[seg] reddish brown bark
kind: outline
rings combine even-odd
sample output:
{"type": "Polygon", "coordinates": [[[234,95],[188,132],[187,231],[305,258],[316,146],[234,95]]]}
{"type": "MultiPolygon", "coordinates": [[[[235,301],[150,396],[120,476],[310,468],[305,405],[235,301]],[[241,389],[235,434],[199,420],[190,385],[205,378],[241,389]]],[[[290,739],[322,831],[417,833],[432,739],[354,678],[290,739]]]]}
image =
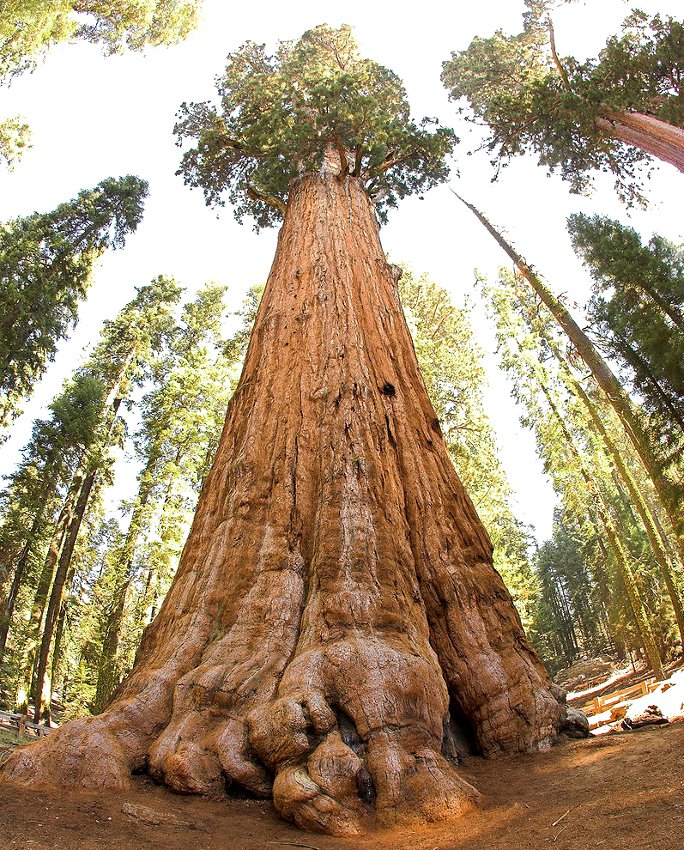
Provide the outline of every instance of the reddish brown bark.
{"type": "Polygon", "coordinates": [[[671,125],[652,116],[634,112],[605,112],[603,116],[597,119],[597,126],[622,142],[632,145],[657,158],[673,165],[681,171],[684,171],[684,129],[671,125]]]}
{"type": "Polygon", "coordinates": [[[72,722],[34,746],[16,752],[3,767],[3,777],[32,784],[124,787],[132,770],[143,768],[178,792],[216,792],[232,781],[258,795],[273,795],[277,811],[300,826],[340,834],[358,831],[370,822],[393,823],[457,815],[468,809],[478,795],[455,771],[453,755],[465,736],[486,755],[545,746],[557,734],[563,712],[554,688],[525,637],[510,596],[491,563],[491,543],[453,469],[421,377],[391,272],[381,248],[373,209],[358,179],[324,174],[302,178],[294,186],[242,374],[175,579],[157,618],[146,632],[135,667],[102,716],[72,722]]]}

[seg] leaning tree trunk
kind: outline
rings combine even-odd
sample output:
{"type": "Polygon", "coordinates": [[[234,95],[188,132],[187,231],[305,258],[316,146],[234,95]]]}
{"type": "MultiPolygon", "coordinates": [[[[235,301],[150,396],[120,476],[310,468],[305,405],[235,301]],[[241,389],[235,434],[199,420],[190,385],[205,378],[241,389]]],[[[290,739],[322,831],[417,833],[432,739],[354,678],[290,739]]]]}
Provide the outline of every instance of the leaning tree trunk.
{"type": "Polygon", "coordinates": [[[684,129],[664,122],[656,117],[636,112],[619,112],[605,111],[596,121],[597,126],[608,134],[622,142],[636,147],[648,154],[673,165],[681,171],[684,171],[684,129]]]}
{"type": "Polygon", "coordinates": [[[324,174],[303,176],[294,186],[241,377],[174,582],[155,621],[146,631],[134,669],[102,716],[74,721],[36,744],[14,752],[1,770],[4,778],[37,785],[126,787],[132,771],[144,768],[178,792],[217,792],[231,781],[260,796],[272,795],[277,811],[300,826],[339,834],[356,832],[371,822],[392,823],[457,815],[470,807],[478,794],[454,770],[455,741],[470,735],[482,753],[514,752],[544,746],[557,734],[564,712],[555,689],[525,637],[510,596],[491,562],[491,542],[453,469],[419,370],[391,271],[381,249],[373,207],[357,178],[324,174]]]}
{"type": "Polygon", "coordinates": [[[43,716],[44,705],[48,707],[47,715],[49,718],[49,706],[51,702],[52,684],[48,677],[48,661],[54,633],[65,589],[68,589],[67,577],[70,573],[71,563],[75,546],[98,470],[94,469],[89,471],[83,482],[63,544],[51,591],[37,657],[36,669],[31,691],[34,708],[34,721],[39,724],[43,716]]]}
{"type": "Polygon", "coordinates": [[[470,209],[514,263],[522,276],[529,284],[561,327],[590,371],[623,425],[626,434],[642,462],[675,534],[680,555],[684,560],[684,515],[681,510],[684,487],[683,482],[670,480],[656,455],[653,443],[642,422],[639,410],[590,339],[579,326],[563,303],[555,296],[533,269],[504,238],[479,210],[452,190],[462,203],[470,209]]]}

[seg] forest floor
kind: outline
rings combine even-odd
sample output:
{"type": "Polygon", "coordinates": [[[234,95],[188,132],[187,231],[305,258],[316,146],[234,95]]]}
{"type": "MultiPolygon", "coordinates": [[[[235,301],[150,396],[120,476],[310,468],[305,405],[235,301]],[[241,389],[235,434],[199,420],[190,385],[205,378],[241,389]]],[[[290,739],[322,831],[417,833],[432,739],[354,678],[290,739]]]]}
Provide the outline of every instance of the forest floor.
{"type": "MultiPolygon", "coordinates": [[[[590,850],[681,850],[684,831],[684,721],[601,735],[559,745],[546,752],[489,760],[471,758],[458,770],[484,794],[480,810],[458,821],[343,839],[304,833],[280,821],[269,802],[229,799],[215,800],[178,796],[154,784],[147,776],[137,776],[130,792],[113,794],[61,792],[50,794],[6,785],[0,788],[0,850],[236,850],[275,850],[296,847],[312,850],[492,850],[590,850]]],[[[618,678],[614,691],[624,687],[624,678],[618,678]]]]}

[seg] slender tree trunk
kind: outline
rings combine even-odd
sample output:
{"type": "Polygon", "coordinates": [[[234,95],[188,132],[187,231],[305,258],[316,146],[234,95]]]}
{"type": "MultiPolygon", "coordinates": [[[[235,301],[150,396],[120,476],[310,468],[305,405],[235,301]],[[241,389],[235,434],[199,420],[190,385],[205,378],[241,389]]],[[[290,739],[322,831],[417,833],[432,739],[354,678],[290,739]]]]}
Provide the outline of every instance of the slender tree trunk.
{"type": "Polygon", "coordinates": [[[579,649],[579,645],[575,628],[574,613],[569,600],[566,589],[561,579],[558,576],[556,583],[559,600],[566,626],[567,638],[569,644],[570,658],[575,657],[579,649]]]}
{"type": "Polygon", "coordinates": [[[623,580],[642,646],[644,650],[648,664],[655,675],[656,680],[663,680],[665,677],[659,650],[644,608],[643,601],[628,561],[628,556],[610,519],[604,514],[602,518],[609,542],[615,554],[621,576],[623,580]]]}
{"type": "Polygon", "coordinates": [[[29,542],[27,541],[17,562],[0,618],[0,664],[3,659],[17,595],[22,584],[28,567],[28,556],[30,548],[29,542]]]}
{"type": "Polygon", "coordinates": [[[15,565],[11,583],[4,603],[2,615],[0,619],[0,662],[2,661],[16,601],[17,595],[26,575],[32,544],[40,526],[43,511],[47,498],[43,503],[40,510],[34,518],[32,525],[20,554],[15,565]]]}
{"type": "Polygon", "coordinates": [[[465,718],[481,751],[491,754],[546,746],[556,734],[564,714],[555,689],[528,642],[511,599],[491,561],[491,543],[453,469],[421,377],[391,272],[380,245],[374,211],[358,180],[323,173],[305,176],[292,185],[287,212],[242,374],[174,582],[155,621],[146,632],[135,667],[104,714],[68,724],[33,747],[13,753],[0,769],[5,778],[47,786],[62,784],[126,787],[132,770],[147,765],[154,777],[180,792],[217,792],[230,780],[259,795],[273,795],[277,811],[300,826],[340,834],[358,832],[369,817],[391,823],[457,815],[470,808],[476,794],[441,752],[446,728],[465,718]]]}
{"type": "Polygon", "coordinates": [[[636,147],[648,154],[673,165],[681,171],[684,171],[684,130],[651,116],[635,112],[620,112],[606,111],[596,121],[597,126],[611,136],[623,142],[636,147]]]}
{"type": "Polygon", "coordinates": [[[31,610],[27,631],[28,636],[22,657],[22,671],[19,688],[18,707],[21,712],[27,707],[23,702],[23,694],[30,694],[37,669],[37,650],[41,637],[46,607],[57,563],[71,520],[74,506],[82,486],[84,472],[83,468],[84,458],[81,458],[77,471],[74,475],[51,538],[40,575],[31,610]]]}
{"type": "MultiPolygon", "coordinates": [[[[46,701],[43,713],[43,720],[46,725],[50,726],[52,715],[52,700],[62,655],[63,644],[62,644],[66,623],[66,617],[69,601],[68,596],[62,600],[56,625],[55,632],[51,666],[51,671],[49,677],[50,688],[49,691],[49,697],[46,701]]],[[[70,587],[74,577],[75,568],[72,563],[66,582],[66,587],[70,587]]]]}
{"type": "Polygon", "coordinates": [[[651,548],[666,586],[676,619],[682,647],[684,650],[684,607],[680,593],[675,580],[666,547],[666,542],[658,531],[653,515],[632,473],[615,443],[608,432],[594,403],[586,391],[571,373],[560,351],[551,339],[545,337],[546,341],[560,365],[570,389],[579,399],[585,408],[595,429],[598,433],[604,446],[629,494],[631,504],[636,510],[646,531],[651,548]]]}
{"type": "MultiPolygon", "coordinates": [[[[94,706],[95,713],[102,711],[109,701],[118,683],[116,660],[119,648],[120,634],[127,602],[129,589],[133,578],[133,562],[138,541],[142,528],[142,521],[152,487],[145,485],[141,489],[133,511],[119,561],[116,567],[116,576],[113,597],[106,623],[98,667],[98,673],[94,706]]],[[[152,474],[153,467],[158,460],[155,456],[149,460],[143,474],[143,482],[152,474]]]]}
{"type": "MultiPolygon", "coordinates": [[[[111,607],[105,628],[105,633],[98,668],[98,675],[94,705],[95,714],[102,711],[106,706],[118,684],[119,672],[117,661],[122,628],[132,581],[134,576],[133,563],[145,513],[152,488],[152,479],[160,459],[161,447],[158,442],[150,452],[147,464],[142,477],[142,483],[123,547],[118,572],[118,578],[111,607]]],[[[177,472],[171,473],[166,484],[161,513],[163,517],[177,472]]],[[[183,449],[179,448],[174,458],[174,465],[177,470],[183,455],[183,449]]],[[[141,595],[146,596],[150,585],[151,575],[148,571],[145,589],[141,595]]]]}
{"type": "Polygon", "coordinates": [[[534,271],[506,241],[481,212],[454,192],[459,199],[469,208],[507,254],[565,332],[614,409],[653,483],[678,539],[684,542],[684,515],[681,509],[684,498],[682,486],[667,479],[656,458],[650,441],[644,430],[636,407],[592,342],[577,324],[563,304],[554,296],[534,271]]]}
{"type": "Polygon", "coordinates": [[[546,385],[540,380],[540,387],[559,426],[569,450],[578,462],[580,473],[588,488],[595,496],[598,515],[616,559],[627,593],[633,615],[648,662],[655,675],[656,679],[661,680],[665,678],[659,651],[630,565],[628,556],[616,531],[610,515],[609,507],[599,484],[595,483],[591,474],[571,433],[566,426],[564,419],[554,402],[546,385]]]}
{"type": "Polygon", "coordinates": [[[58,614],[60,610],[67,576],[69,572],[74,548],[97,473],[96,469],[90,471],[84,479],[64,541],[50,596],[39,650],[37,668],[32,687],[32,700],[35,707],[34,718],[36,723],[40,723],[43,715],[43,706],[50,703],[51,687],[47,675],[48,661],[58,614]]]}

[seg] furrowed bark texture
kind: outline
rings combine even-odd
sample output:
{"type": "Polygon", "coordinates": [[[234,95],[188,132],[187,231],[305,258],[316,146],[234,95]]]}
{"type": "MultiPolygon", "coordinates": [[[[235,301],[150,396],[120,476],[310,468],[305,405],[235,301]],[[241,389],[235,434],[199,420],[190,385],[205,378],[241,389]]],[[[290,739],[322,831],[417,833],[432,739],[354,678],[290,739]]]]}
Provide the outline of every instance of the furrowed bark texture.
{"type": "Polygon", "coordinates": [[[232,781],[259,796],[272,795],[278,812],[301,827],[341,834],[357,832],[366,826],[447,817],[467,811],[478,795],[454,770],[456,751],[468,736],[482,753],[514,752],[547,745],[558,732],[564,710],[549,679],[525,637],[511,598],[491,563],[491,543],[453,469],[421,377],[391,272],[381,248],[373,209],[357,178],[322,174],[303,177],[294,186],[242,375],[175,579],[160,612],[145,634],[135,667],[103,715],[73,722],[34,745],[13,754],[3,768],[3,777],[32,784],[125,787],[133,770],[143,768],[178,792],[215,793],[232,781]]]}
{"type": "Polygon", "coordinates": [[[684,130],[648,115],[634,112],[605,112],[603,116],[598,118],[596,123],[600,128],[621,141],[634,146],[659,159],[673,165],[681,171],[684,171],[684,130]]]}

